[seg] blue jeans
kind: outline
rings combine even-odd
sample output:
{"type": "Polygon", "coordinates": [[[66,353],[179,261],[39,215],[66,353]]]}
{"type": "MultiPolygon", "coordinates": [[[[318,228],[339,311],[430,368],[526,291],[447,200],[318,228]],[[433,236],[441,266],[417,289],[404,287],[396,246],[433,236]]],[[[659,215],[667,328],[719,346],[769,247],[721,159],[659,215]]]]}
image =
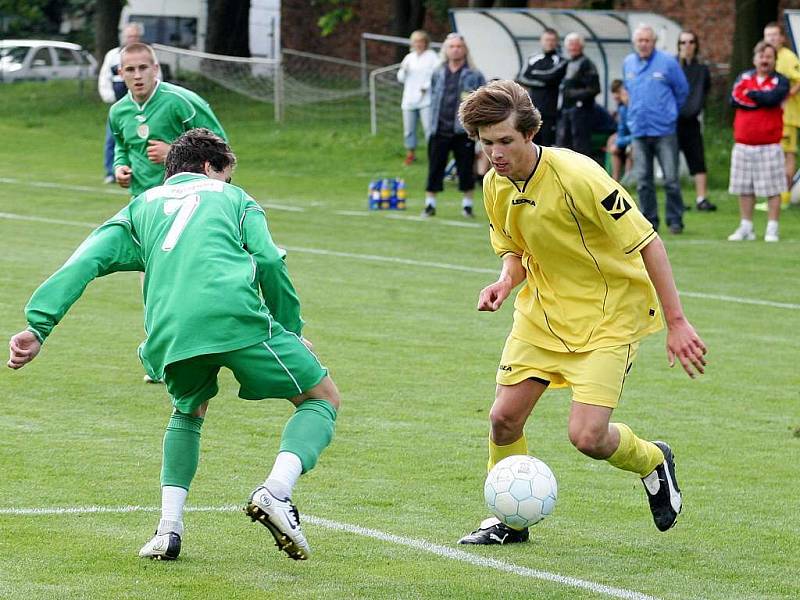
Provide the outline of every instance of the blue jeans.
{"type": "Polygon", "coordinates": [[[104,165],[106,176],[114,176],[114,171],[113,166],[114,158],[115,140],[111,131],[110,125],[107,122],[106,129],[106,134],[104,150],[104,165]]]}
{"type": "Polygon", "coordinates": [[[678,142],[676,133],[664,136],[637,137],[632,140],[633,149],[634,171],[637,181],[637,191],[640,210],[657,231],[659,224],[658,209],[654,179],[653,161],[657,158],[664,174],[664,182],[666,194],[666,221],[668,226],[683,227],[682,217],[684,209],[680,186],[678,168],[678,142]]]}
{"type": "Polygon", "coordinates": [[[418,109],[406,109],[402,110],[403,116],[404,142],[406,150],[415,150],[417,146],[417,120],[421,121],[426,141],[430,138],[430,128],[431,108],[429,106],[418,109]]]}

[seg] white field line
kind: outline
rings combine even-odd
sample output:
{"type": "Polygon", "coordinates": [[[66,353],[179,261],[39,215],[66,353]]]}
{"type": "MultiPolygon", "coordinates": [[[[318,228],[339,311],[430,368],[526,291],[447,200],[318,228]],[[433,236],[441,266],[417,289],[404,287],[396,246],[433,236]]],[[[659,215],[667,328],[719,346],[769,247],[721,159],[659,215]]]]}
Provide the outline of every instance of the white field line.
{"type": "MultiPolygon", "coordinates": [[[[483,268],[452,264],[418,260],[378,255],[353,253],[322,249],[292,246],[283,246],[288,250],[293,252],[326,256],[331,256],[366,261],[409,265],[407,266],[434,268],[446,270],[495,275],[500,269],[483,268]]],[[[800,304],[782,302],[700,292],[680,291],[680,296],[738,304],[790,310],[800,310],[800,304]]],[[[0,219],[5,219],[47,223],[94,228],[96,224],[7,213],[0,212],[0,219]]]]}
{"type": "MultiPolygon", "coordinates": [[[[657,600],[655,597],[622,588],[613,587],[581,579],[517,565],[509,562],[482,556],[419,539],[390,534],[377,530],[303,514],[303,521],[327,529],[348,533],[414,549],[441,557],[469,564],[474,566],[502,571],[510,574],[549,582],[564,586],[577,588],[612,597],[627,600],[657,600]]],[[[160,512],[160,508],[130,505],[119,507],[90,506],[84,507],[42,508],[8,508],[0,509],[0,516],[33,516],[99,514],[115,514],[141,512],[156,513],[160,512]]],[[[235,505],[187,507],[186,512],[229,512],[242,509],[235,505]]]]}

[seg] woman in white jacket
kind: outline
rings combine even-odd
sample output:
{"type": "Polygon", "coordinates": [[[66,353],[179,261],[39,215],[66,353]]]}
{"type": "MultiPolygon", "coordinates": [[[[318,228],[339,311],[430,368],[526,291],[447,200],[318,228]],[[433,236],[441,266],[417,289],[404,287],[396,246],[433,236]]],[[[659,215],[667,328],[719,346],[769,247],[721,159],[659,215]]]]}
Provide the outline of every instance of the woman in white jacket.
{"type": "Polygon", "coordinates": [[[410,35],[410,43],[411,51],[403,60],[397,75],[398,81],[404,84],[404,88],[401,106],[403,114],[404,141],[407,152],[405,164],[409,165],[416,159],[415,154],[417,143],[417,121],[420,120],[427,140],[429,136],[430,126],[430,85],[432,73],[440,63],[439,55],[429,48],[430,38],[425,31],[417,30],[410,35]]]}

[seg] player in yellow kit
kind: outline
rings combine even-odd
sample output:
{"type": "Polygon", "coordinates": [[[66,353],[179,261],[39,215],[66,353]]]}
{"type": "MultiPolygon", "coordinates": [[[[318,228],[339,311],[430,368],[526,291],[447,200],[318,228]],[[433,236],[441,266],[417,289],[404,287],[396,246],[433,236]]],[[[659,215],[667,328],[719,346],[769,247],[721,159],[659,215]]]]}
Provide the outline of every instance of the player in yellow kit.
{"type": "MultiPolygon", "coordinates": [[[[785,169],[787,180],[787,190],[791,190],[793,177],[796,171],[796,159],[798,147],[798,127],[800,127],[800,86],[800,60],[796,54],[785,45],[786,40],[780,24],[776,22],[770,22],[763,28],[764,40],[776,48],[777,56],[775,70],[790,81],[790,88],[789,93],[783,105],[783,132],[781,144],[785,157],[785,169]]],[[[782,205],[787,205],[790,200],[790,191],[781,192],[782,205]]]]}
{"type": "MultiPolygon", "coordinates": [[[[461,106],[460,117],[470,135],[478,137],[494,168],[484,178],[484,202],[489,219],[491,245],[504,262],[500,278],[479,293],[478,311],[496,311],[519,284],[523,285],[515,300],[514,323],[503,350],[497,374],[497,394],[490,413],[489,468],[507,456],[528,453],[523,427],[536,402],[547,387],[570,386],[573,393],[568,429],[571,442],[580,452],[624,470],[637,473],[643,480],[656,526],[663,532],[674,525],[682,504],[671,448],[665,442],[651,442],[638,438],[626,424],[610,422],[641,339],[663,327],[661,308],[668,328],[667,349],[670,365],[677,359],[691,377],[704,372],[706,347],[683,313],[663,243],[624,189],[590,158],[566,149],[537,147],[532,141],[542,122],[525,89],[511,81],[496,81],[472,93],[461,106]]],[[[491,517],[459,542],[467,544],[499,544],[527,541],[528,530],[515,530],[491,517]]]]}

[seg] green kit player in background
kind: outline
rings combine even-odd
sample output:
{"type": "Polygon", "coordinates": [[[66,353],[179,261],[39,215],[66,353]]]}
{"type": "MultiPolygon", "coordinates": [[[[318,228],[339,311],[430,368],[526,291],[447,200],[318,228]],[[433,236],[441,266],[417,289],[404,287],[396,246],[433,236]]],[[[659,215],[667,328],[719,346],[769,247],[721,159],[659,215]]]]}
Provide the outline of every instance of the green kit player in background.
{"type": "Polygon", "coordinates": [[[208,103],[196,93],[178,86],[159,80],[160,69],[155,53],[149,45],[142,43],[131,43],[120,51],[120,73],[128,89],[128,93],[111,107],[109,113],[109,125],[115,140],[114,165],[115,179],[121,187],[130,189],[132,196],[137,196],[150,188],[163,184],[165,170],[164,164],[171,143],[183,133],[193,128],[207,128],[227,141],[227,136],[208,103]]]}
{"type": "Polygon", "coordinates": [[[298,298],[285,266],[285,253],[276,247],[270,236],[263,209],[241,189],[228,183],[236,158],[225,141],[206,129],[193,129],[174,142],[166,160],[166,183],[142,194],[96,230],[78,248],[65,264],[36,290],[25,309],[28,327],[11,338],[9,368],[19,369],[36,357],[42,344],[93,279],[118,271],[144,271],[145,339],[138,352],[150,377],[164,379],[174,407],[163,441],[162,485],[162,511],[156,534],[139,552],[140,557],[175,559],[180,553],[184,504],[199,461],[200,435],[209,400],[218,393],[217,376],[221,366],[231,370],[240,385],[239,396],[245,399],[288,398],[297,408],[283,430],[279,453],[268,477],[251,495],[244,511],[267,527],[281,549],[294,559],[306,559],[310,552],[290,495],[300,475],[311,470],[332,439],[340,400],[338,390],[300,332],[303,326],[298,298]]]}

